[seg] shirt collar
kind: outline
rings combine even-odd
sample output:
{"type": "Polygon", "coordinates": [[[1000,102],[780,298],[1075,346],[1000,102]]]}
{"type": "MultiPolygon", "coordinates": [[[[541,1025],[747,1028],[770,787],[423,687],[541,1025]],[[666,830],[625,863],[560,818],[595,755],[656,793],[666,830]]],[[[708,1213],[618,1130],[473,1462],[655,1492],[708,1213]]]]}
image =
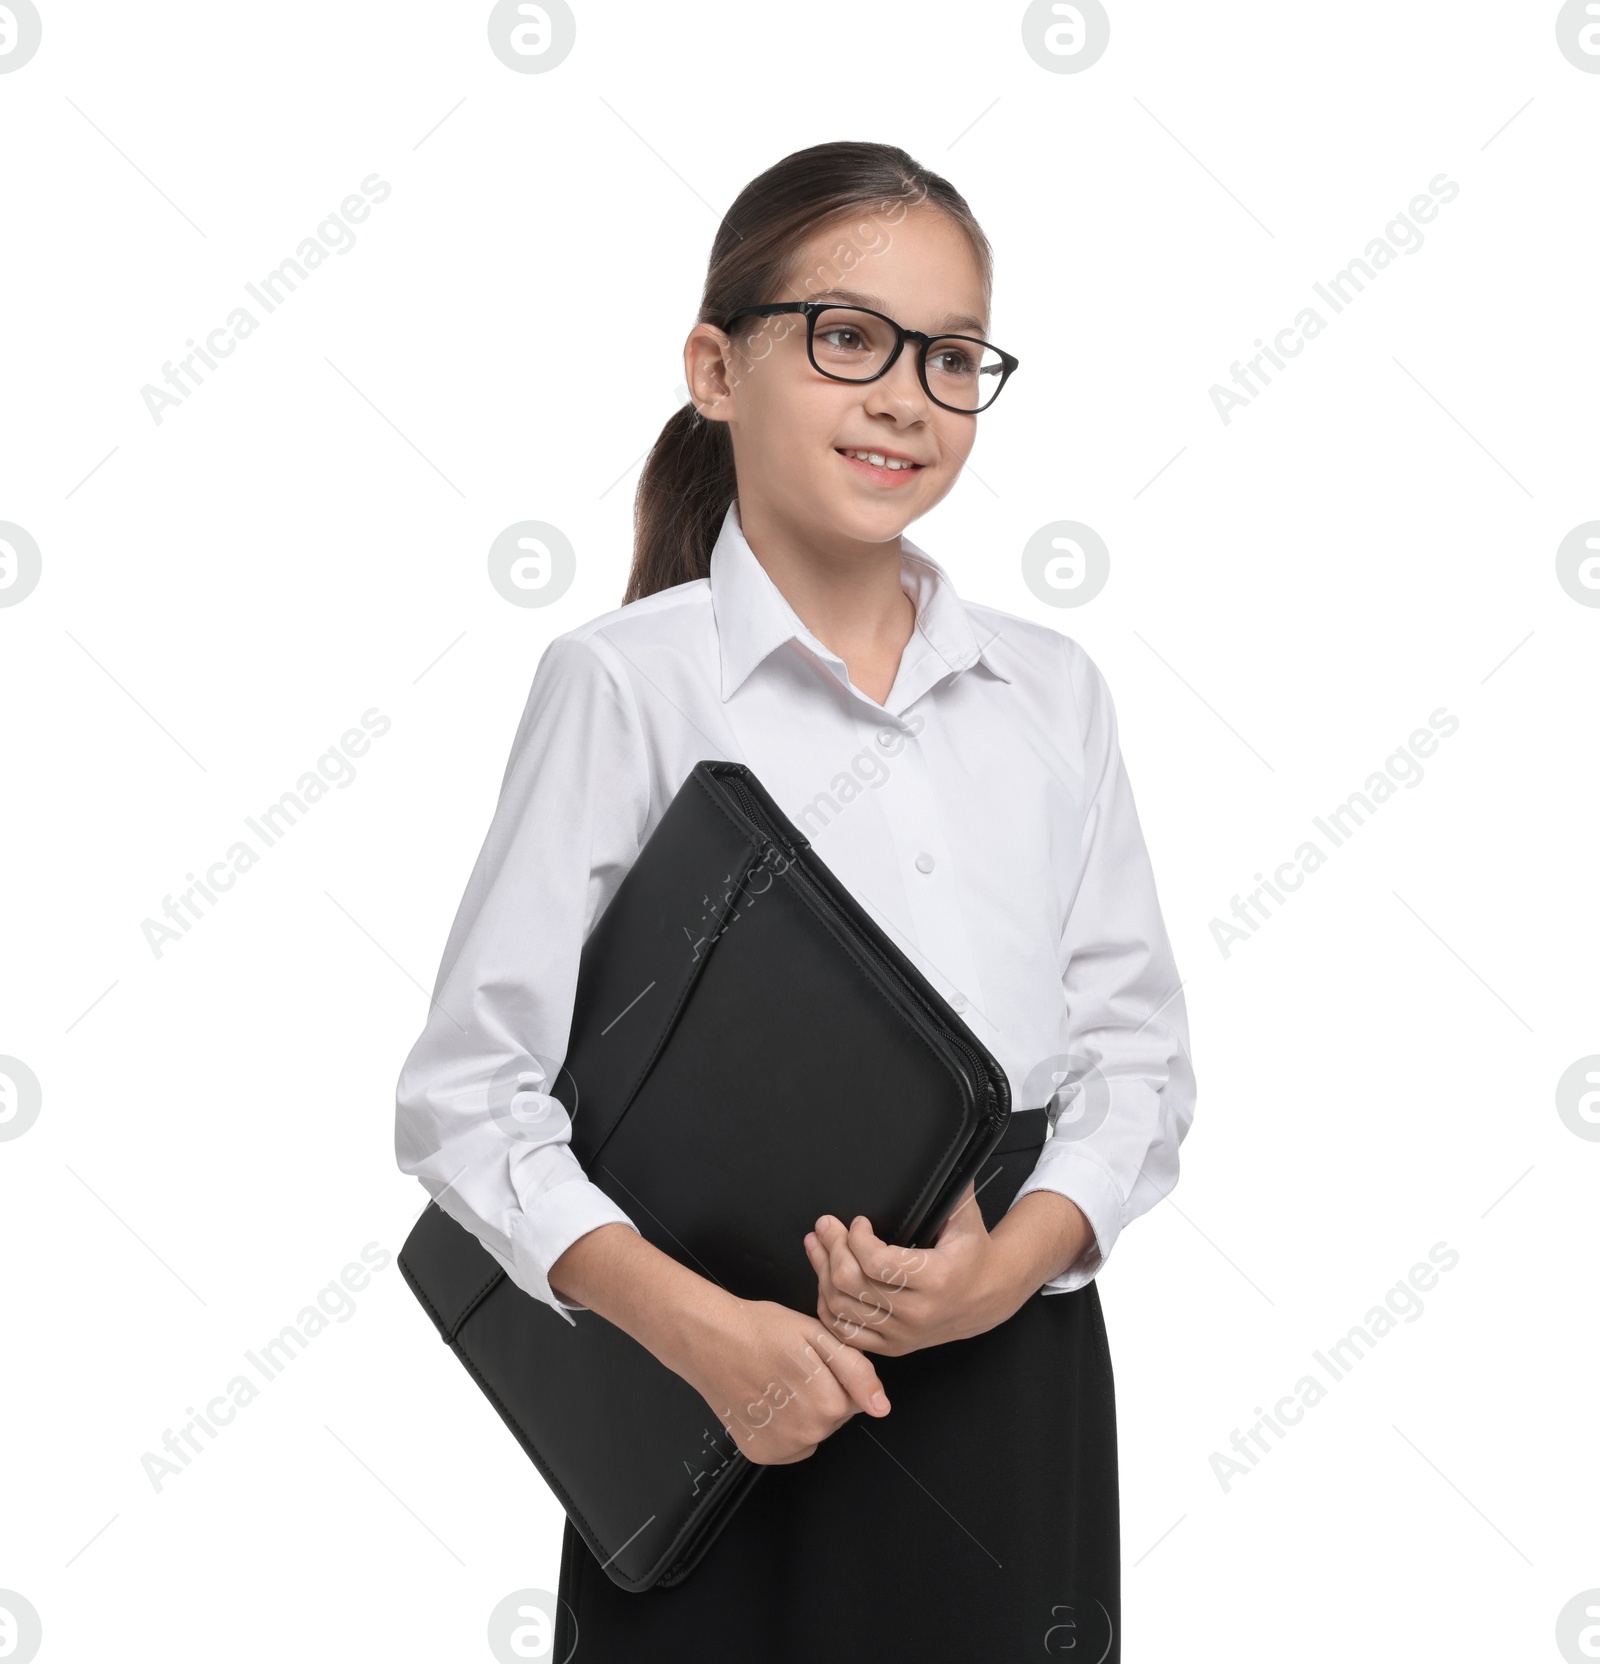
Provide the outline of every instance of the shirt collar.
{"type": "MultiPolygon", "coordinates": [[[[726,701],[760,663],[785,642],[795,638],[824,662],[848,688],[848,670],[843,660],[809,631],[755,555],[743,533],[736,498],[729,505],[709,560],[709,580],[720,647],[722,700],[726,701]]],[[[916,607],[916,627],[906,647],[897,686],[907,705],[946,673],[962,671],[978,660],[1003,681],[1012,681],[994,650],[998,632],[982,641],[945,568],[902,534],[901,583],[916,607]]]]}

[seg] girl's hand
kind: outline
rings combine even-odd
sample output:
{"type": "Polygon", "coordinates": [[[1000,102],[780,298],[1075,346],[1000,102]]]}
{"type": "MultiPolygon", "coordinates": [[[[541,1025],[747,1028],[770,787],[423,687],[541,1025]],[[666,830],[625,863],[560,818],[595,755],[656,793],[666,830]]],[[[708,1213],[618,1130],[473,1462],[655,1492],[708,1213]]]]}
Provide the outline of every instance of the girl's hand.
{"type": "MultiPolygon", "coordinates": [[[[759,1465],[802,1461],[852,1416],[863,1412],[876,1419],[889,1413],[890,1405],[875,1368],[861,1350],[848,1345],[815,1317],[771,1301],[742,1300],[660,1250],[629,1226],[611,1221],[578,1237],[550,1267],[551,1290],[586,1307],[617,1326],[698,1391],[740,1452],[759,1465]]],[[[725,1442],[708,1417],[706,1452],[725,1452],[725,1442]]]]}
{"type": "Polygon", "coordinates": [[[784,1464],[803,1460],[850,1418],[863,1411],[876,1419],[889,1413],[890,1404],[871,1362],[814,1319],[774,1302],[719,1299],[702,1318],[691,1318],[684,1327],[683,1352],[672,1364],[701,1394],[746,1457],[756,1464],[784,1464]]]}
{"type": "Polygon", "coordinates": [[[992,1234],[984,1224],[971,1181],[931,1249],[918,1250],[887,1244],[877,1237],[865,1216],[857,1216],[848,1229],[832,1215],[823,1215],[805,1239],[806,1252],[818,1276],[818,1317],[840,1341],[861,1351],[896,1355],[986,1332],[1014,1314],[1041,1285],[1075,1262],[1093,1240],[1093,1229],[1076,1205],[1055,1193],[1035,1192],[1019,1201],[992,1234]]]}

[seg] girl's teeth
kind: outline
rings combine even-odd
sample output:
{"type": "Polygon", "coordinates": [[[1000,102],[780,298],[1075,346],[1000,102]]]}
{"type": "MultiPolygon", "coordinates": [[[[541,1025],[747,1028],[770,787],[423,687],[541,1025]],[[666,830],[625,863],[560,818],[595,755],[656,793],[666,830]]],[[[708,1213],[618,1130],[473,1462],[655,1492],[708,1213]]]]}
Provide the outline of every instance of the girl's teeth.
{"type": "Polygon", "coordinates": [[[861,451],[851,451],[846,453],[856,459],[867,461],[875,466],[884,467],[892,471],[897,471],[911,468],[915,464],[895,459],[888,459],[880,453],[861,451]]]}

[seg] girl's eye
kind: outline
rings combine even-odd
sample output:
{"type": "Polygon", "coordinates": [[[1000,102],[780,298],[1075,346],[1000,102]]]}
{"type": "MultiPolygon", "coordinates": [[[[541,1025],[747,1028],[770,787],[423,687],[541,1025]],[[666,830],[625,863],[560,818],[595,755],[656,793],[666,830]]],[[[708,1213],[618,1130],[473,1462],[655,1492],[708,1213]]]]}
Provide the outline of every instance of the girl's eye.
{"type": "Polygon", "coordinates": [[[971,354],[964,349],[953,347],[945,347],[930,355],[930,367],[941,375],[970,376],[975,370],[975,362],[971,354]]]}
{"type": "Polygon", "coordinates": [[[864,344],[859,331],[853,328],[837,327],[820,332],[818,338],[831,349],[852,352],[861,350],[864,344]]]}

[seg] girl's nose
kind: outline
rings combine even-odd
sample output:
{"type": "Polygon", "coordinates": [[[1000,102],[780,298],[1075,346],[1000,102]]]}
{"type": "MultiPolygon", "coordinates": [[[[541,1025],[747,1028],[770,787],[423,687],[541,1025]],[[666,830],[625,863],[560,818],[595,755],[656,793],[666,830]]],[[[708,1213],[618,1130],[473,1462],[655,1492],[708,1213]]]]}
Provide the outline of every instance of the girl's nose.
{"type": "Polygon", "coordinates": [[[917,373],[916,358],[913,346],[909,342],[886,374],[866,386],[868,409],[888,410],[898,415],[910,417],[925,417],[928,404],[927,398],[917,373]]]}

